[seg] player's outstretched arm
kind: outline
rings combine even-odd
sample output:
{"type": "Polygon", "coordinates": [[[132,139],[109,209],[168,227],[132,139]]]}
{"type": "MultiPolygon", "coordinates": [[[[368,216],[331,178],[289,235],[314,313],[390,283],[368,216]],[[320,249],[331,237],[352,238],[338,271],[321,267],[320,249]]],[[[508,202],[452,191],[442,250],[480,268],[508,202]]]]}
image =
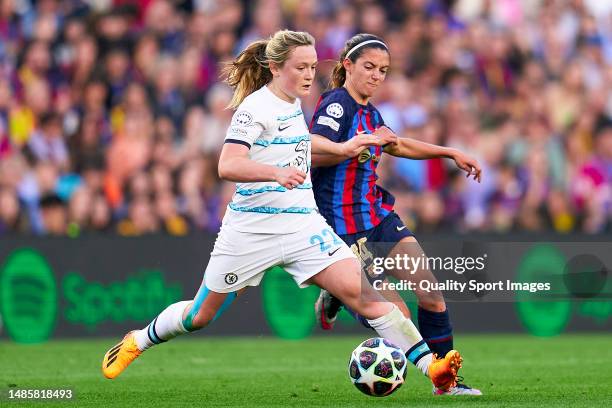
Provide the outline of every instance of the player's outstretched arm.
{"type": "Polygon", "coordinates": [[[275,181],[284,187],[291,189],[303,183],[306,177],[305,173],[293,167],[278,167],[264,164],[251,160],[248,156],[249,148],[241,144],[227,143],[223,146],[221,153],[218,166],[219,177],[224,180],[236,182],[256,182],[275,181]]]}
{"type": "MultiPolygon", "coordinates": [[[[409,138],[398,138],[397,143],[386,145],[383,151],[397,157],[408,158],[417,160],[437,158],[446,158],[453,159],[458,167],[466,172],[466,177],[473,176],[476,181],[481,181],[482,170],[476,159],[471,157],[456,149],[427,143],[409,138]]],[[[374,134],[379,134],[393,133],[389,128],[382,127],[374,134]]]]}
{"type": "Polygon", "coordinates": [[[474,180],[481,182],[482,174],[482,170],[476,159],[473,158],[465,154],[458,150],[454,150],[454,154],[452,158],[455,162],[458,167],[466,172],[466,177],[473,176],[474,180]]]}
{"type": "Polygon", "coordinates": [[[312,152],[312,165],[316,167],[323,166],[331,166],[342,162],[348,159],[356,156],[365,148],[369,146],[383,146],[390,143],[394,143],[398,140],[396,136],[387,134],[380,136],[372,134],[360,134],[343,143],[334,142],[321,135],[311,134],[312,152]]]}

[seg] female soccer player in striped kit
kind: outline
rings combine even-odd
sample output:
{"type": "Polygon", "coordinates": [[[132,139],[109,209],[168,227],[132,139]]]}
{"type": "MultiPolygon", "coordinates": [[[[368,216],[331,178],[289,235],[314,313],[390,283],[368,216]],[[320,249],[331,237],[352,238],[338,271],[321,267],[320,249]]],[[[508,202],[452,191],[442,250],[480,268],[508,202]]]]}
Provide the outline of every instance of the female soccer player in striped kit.
{"type": "MultiPolygon", "coordinates": [[[[335,231],[363,260],[399,256],[421,257],[423,252],[413,234],[393,211],[393,196],[377,185],[377,167],[383,152],[399,157],[415,159],[426,159],[444,157],[453,159],[458,167],[480,182],[481,170],[476,161],[457,150],[429,144],[407,138],[398,138],[397,142],[382,146],[369,146],[356,157],[349,158],[313,151],[313,165],[320,167],[313,169],[313,183],[316,202],[322,214],[335,231]]],[[[314,144],[320,139],[344,144],[361,134],[389,135],[393,132],[384,125],[383,118],[369,100],[385,78],[389,65],[389,52],[385,43],[378,37],[368,34],[358,34],[348,40],[333,71],[330,90],[321,96],[311,122],[310,128],[314,144]]],[[[440,292],[431,293],[415,290],[419,303],[418,316],[419,330],[432,351],[444,357],[453,347],[452,329],[445,302],[440,292]]],[[[331,329],[343,303],[323,289],[315,306],[315,313],[323,329],[331,329]]],[[[434,388],[434,394],[468,395],[481,395],[480,391],[460,383],[448,389],[434,388]]],[[[389,272],[400,279],[436,281],[430,270],[421,267],[412,277],[395,270],[389,272]]],[[[410,315],[407,306],[394,290],[382,290],[383,295],[398,306],[406,316],[410,315]]],[[[369,327],[368,322],[353,311],[356,318],[369,327]]]]}
{"type": "MultiPolygon", "coordinates": [[[[220,156],[218,168],[221,177],[237,183],[236,192],[227,210],[200,288],[193,300],[178,302],[167,307],[144,329],[130,332],[104,356],[102,370],[106,378],[115,378],[140,354],[152,346],[169,340],[181,334],[201,329],[221,314],[238,294],[248,286],[257,286],[263,277],[264,270],[281,264],[301,288],[313,284],[327,290],[365,318],[380,335],[402,348],[410,360],[439,387],[449,389],[455,385],[457,372],[461,365],[461,356],[455,350],[439,360],[434,357],[414,325],[394,304],[387,302],[371,287],[362,290],[359,263],[351,250],[333,232],[316,207],[310,179],[311,141],[298,98],[308,95],[314,78],[317,60],[313,36],[303,32],[279,31],[268,40],[258,41],[248,46],[227,69],[228,83],[236,89],[230,107],[237,107],[220,156]]],[[[371,135],[366,135],[343,144],[318,139],[312,147],[315,151],[349,157],[355,155],[366,146],[385,141],[371,135]]]]}

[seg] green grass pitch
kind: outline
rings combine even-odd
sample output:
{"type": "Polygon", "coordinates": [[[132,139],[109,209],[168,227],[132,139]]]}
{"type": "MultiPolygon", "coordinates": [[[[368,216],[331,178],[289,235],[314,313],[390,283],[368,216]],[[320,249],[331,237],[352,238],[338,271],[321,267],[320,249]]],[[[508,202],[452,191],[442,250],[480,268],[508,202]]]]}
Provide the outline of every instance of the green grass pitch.
{"type": "Polygon", "coordinates": [[[461,372],[469,384],[480,387],[485,395],[481,397],[446,397],[432,396],[429,381],[412,366],[402,388],[390,397],[376,398],[365,396],[352,386],[347,376],[347,362],[351,349],[368,336],[365,332],[362,337],[324,336],[298,341],[286,341],[270,338],[208,338],[201,336],[178,339],[147,351],[116,380],[107,380],[102,377],[100,365],[104,352],[119,339],[54,341],[40,345],[19,345],[0,341],[0,383],[1,395],[0,406],[86,406],[167,407],[171,406],[280,407],[386,407],[437,406],[470,407],[579,406],[600,407],[609,406],[612,401],[612,344],[610,335],[568,335],[546,339],[520,335],[457,335],[455,345],[464,355],[464,367],[461,372]],[[7,388],[73,388],[76,398],[73,402],[7,402],[7,388]]]}

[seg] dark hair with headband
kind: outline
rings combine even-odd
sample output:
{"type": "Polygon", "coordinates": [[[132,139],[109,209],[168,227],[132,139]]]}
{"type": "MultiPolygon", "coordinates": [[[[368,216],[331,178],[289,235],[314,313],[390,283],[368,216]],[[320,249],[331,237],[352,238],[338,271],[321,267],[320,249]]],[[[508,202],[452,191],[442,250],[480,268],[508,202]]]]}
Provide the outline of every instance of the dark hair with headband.
{"type": "Polygon", "coordinates": [[[388,48],[382,39],[372,34],[366,34],[362,33],[354,36],[347,41],[340,55],[340,59],[336,64],[331,75],[330,88],[337,88],[344,85],[346,78],[346,71],[342,62],[347,58],[354,63],[355,63],[365,50],[374,48],[384,50],[388,52],[388,48]]]}

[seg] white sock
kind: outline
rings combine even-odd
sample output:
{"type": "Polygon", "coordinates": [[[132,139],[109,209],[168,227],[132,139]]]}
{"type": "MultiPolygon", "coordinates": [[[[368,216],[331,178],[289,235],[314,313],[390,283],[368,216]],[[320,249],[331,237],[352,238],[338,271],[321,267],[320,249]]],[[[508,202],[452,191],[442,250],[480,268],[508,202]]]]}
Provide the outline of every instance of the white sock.
{"type": "Polygon", "coordinates": [[[192,301],[182,301],[169,306],[164,310],[145,328],[135,333],[135,340],[138,348],[143,351],[156,344],[159,344],[178,336],[179,335],[188,332],[183,325],[183,314],[185,310],[192,301]]]}
{"type": "Polygon", "coordinates": [[[432,360],[433,356],[428,346],[411,320],[406,318],[394,304],[393,309],[387,314],[373,320],[367,320],[371,327],[375,329],[380,336],[387,339],[403,350],[407,358],[427,376],[428,374],[428,368],[432,360]]]}

